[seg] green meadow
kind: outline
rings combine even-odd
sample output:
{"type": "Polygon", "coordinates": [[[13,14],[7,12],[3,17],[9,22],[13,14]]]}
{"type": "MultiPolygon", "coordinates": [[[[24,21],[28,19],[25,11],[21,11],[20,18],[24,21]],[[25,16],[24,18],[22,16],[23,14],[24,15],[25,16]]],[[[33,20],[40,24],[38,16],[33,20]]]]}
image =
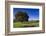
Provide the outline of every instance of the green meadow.
{"type": "Polygon", "coordinates": [[[30,27],[39,27],[39,20],[32,20],[34,21],[22,22],[13,22],[13,28],[19,28],[30,27]]]}

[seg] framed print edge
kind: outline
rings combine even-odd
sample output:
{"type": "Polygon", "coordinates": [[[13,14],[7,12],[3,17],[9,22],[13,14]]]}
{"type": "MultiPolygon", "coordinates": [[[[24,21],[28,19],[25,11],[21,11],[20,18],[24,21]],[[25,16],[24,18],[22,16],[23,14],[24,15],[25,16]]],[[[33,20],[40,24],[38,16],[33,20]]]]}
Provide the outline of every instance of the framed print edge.
{"type": "Polygon", "coordinates": [[[25,34],[33,34],[44,33],[45,31],[45,3],[38,3],[28,2],[24,2],[12,1],[5,1],[5,34],[6,36],[10,35],[14,35],[25,34]],[[35,5],[40,6],[41,4],[42,8],[42,30],[34,31],[23,31],[19,32],[21,31],[15,32],[10,32],[10,11],[9,7],[10,9],[9,5],[11,4],[12,5],[16,3],[16,4],[29,5],[35,5]]]}

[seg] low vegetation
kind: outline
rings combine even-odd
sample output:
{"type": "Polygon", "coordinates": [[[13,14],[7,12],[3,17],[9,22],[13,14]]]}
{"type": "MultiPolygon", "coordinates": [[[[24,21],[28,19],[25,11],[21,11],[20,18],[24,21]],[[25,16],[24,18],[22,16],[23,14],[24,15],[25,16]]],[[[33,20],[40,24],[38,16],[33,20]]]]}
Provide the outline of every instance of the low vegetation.
{"type": "Polygon", "coordinates": [[[27,27],[38,27],[39,25],[39,21],[37,20],[38,21],[34,21],[22,22],[14,22],[13,27],[16,28],[21,28],[24,27],[22,28],[27,27]]]}

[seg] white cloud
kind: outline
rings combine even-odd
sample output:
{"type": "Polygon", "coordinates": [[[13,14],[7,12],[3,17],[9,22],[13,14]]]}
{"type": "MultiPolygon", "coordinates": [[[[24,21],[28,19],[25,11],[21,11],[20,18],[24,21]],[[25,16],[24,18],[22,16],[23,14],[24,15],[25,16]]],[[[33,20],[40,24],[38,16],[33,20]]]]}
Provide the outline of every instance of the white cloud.
{"type": "Polygon", "coordinates": [[[34,20],[38,20],[40,19],[31,18],[28,19],[29,21],[34,20]]]}

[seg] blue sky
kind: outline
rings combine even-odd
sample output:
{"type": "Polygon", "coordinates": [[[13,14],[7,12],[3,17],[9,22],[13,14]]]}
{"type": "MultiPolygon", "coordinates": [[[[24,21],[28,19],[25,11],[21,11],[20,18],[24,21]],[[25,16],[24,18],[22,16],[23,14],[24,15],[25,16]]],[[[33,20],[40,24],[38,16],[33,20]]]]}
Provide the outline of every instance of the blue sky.
{"type": "Polygon", "coordinates": [[[29,17],[28,21],[29,19],[29,21],[34,20],[38,20],[39,18],[39,9],[31,8],[13,8],[13,16],[19,11],[23,11],[27,13],[29,17]]]}

